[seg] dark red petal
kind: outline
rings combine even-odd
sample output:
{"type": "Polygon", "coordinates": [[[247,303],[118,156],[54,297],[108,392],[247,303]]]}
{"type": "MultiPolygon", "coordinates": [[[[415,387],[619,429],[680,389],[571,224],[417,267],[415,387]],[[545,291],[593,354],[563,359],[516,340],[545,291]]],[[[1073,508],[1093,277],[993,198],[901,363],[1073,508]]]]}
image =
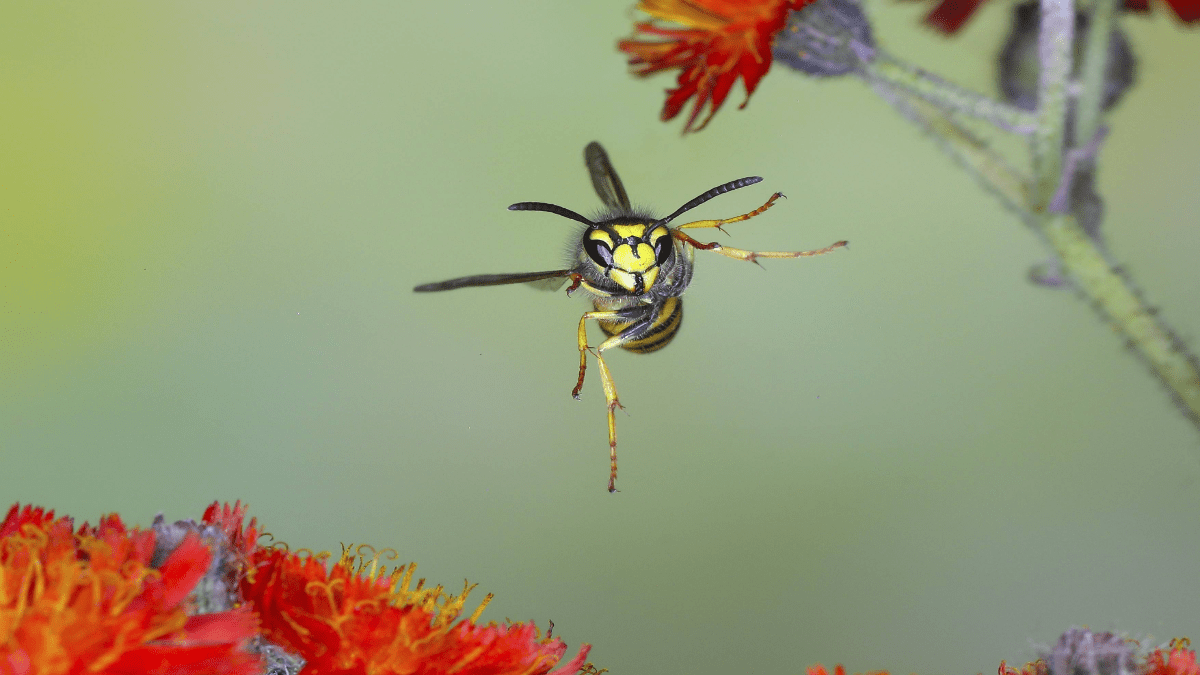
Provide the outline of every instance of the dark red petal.
{"type": "Polygon", "coordinates": [[[925,18],[926,23],[947,34],[951,34],[959,30],[981,4],[984,0],[943,0],[925,18]]]}
{"type": "Polygon", "coordinates": [[[1179,19],[1186,23],[1194,23],[1200,20],[1200,0],[1167,0],[1168,4],[1173,8],[1179,19]]]}
{"type": "Polygon", "coordinates": [[[687,75],[689,71],[685,71],[680,74],[678,81],[679,86],[672,90],[668,90],[668,95],[664,105],[661,117],[662,121],[668,121],[678,115],[682,108],[692,96],[697,94],[697,81],[688,81],[687,75]]]}
{"type": "MultiPolygon", "coordinates": [[[[748,102],[750,95],[754,92],[762,78],[767,73],[772,61],[771,51],[768,49],[762,65],[754,64],[755,67],[750,67],[742,69],[743,80],[748,102]]],[[[746,103],[743,103],[741,107],[745,107],[746,103]]]]}

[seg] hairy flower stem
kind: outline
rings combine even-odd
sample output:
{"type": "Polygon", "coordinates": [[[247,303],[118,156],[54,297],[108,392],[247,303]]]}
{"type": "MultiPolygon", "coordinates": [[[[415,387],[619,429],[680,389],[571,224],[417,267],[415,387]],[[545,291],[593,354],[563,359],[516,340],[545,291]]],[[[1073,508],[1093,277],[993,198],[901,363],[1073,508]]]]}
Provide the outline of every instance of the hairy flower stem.
{"type": "Polygon", "coordinates": [[[1037,127],[1032,137],[1034,181],[1033,211],[1045,213],[1062,177],[1065,130],[1068,111],[1068,86],[1072,66],[1075,14],[1072,0],[1041,0],[1041,18],[1038,49],[1040,65],[1036,115],[1037,127]]]}
{"type": "MultiPolygon", "coordinates": [[[[1116,331],[1124,335],[1130,348],[1143,358],[1157,377],[1166,385],[1184,415],[1200,429],[1200,362],[1146,302],[1128,277],[1108,260],[1095,238],[1088,236],[1073,213],[1053,212],[1050,207],[1061,181],[1071,181],[1072,175],[1063,176],[1064,166],[1071,174],[1081,169],[1091,172],[1094,162],[1106,71],[1109,54],[1109,41],[1115,13],[1113,0],[1097,0],[1089,29],[1088,42],[1081,70],[1083,88],[1076,108],[1078,117],[1073,149],[1064,144],[1068,82],[1074,27],[1072,0],[1042,0],[1042,19],[1039,43],[1042,76],[1039,82],[1038,129],[1034,136],[1035,195],[1031,210],[1038,214],[1036,226],[1055,252],[1075,286],[1116,331]],[[1087,154],[1076,162],[1064,162],[1064,152],[1087,154]]],[[[1068,199],[1058,207],[1062,211],[1072,210],[1068,199]]]]}
{"type": "Polygon", "coordinates": [[[1112,264],[1096,238],[1087,233],[1071,200],[1070,182],[1081,172],[1094,172],[1096,154],[1103,136],[1100,124],[1109,40],[1115,18],[1114,0],[1096,0],[1080,74],[1083,88],[1075,107],[1078,118],[1070,145],[1066,137],[1075,26],[1073,0],[1041,0],[1041,29],[1039,35],[1040,74],[1037,112],[1029,113],[983,97],[881,54],[863,62],[857,72],[875,92],[907,119],[929,134],[941,149],[1045,239],[1076,288],[1165,385],[1187,419],[1200,429],[1200,361],[1146,302],[1124,270],[1112,264]],[[954,118],[959,113],[987,120],[1001,129],[1029,134],[1033,176],[1023,176],[954,118]]]}
{"type": "Polygon", "coordinates": [[[1035,116],[1027,111],[983,95],[947,81],[920,68],[903,62],[880,51],[872,61],[864,64],[865,74],[869,80],[883,82],[894,88],[906,91],[943,109],[982,119],[1008,131],[1027,135],[1033,133],[1038,124],[1035,116]]]}
{"type": "Polygon", "coordinates": [[[1158,378],[1166,385],[1181,411],[1195,425],[1200,428],[1200,363],[1170,328],[1160,320],[1155,309],[1148,305],[1123,271],[1109,262],[1097,245],[1069,214],[1051,214],[1039,223],[1039,229],[1053,248],[1076,287],[1090,302],[1093,308],[1110,323],[1113,329],[1126,337],[1128,346],[1144,360],[1158,378]]]}
{"type": "Polygon", "coordinates": [[[1110,55],[1110,37],[1115,26],[1116,4],[1113,0],[1093,0],[1088,29],[1086,46],[1080,71],[1081,89],[1076,108],[1077,112],[1074,145],[1078,146],[1086,143],[1096,135],[1100,122],[1105,90],[1105,76],[1108,71],[1110,55]]]}
{"type": "Polygon", "coordinates": [[[1003,205],[1029,225],[1033,225],[1034,219],[1024,206],[1029,202],[1029,181],[1009,165],[1007,161],[971,132],[928,101],[896,88],[886,81],[874,80],[867,76],[867,80],[878,95],[894,107],[901,115],[920,128],[949,156],[987,190],[997,197],[1003,205]]]}

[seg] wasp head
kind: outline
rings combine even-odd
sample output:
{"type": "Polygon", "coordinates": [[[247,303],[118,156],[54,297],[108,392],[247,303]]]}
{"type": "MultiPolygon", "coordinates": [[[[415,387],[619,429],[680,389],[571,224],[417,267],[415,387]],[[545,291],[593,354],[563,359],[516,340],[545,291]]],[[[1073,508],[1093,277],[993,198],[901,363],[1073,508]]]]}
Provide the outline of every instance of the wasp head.
{"type": "Polygon", "coordinates": [[[582,262],[589,262],[605,277],[632,294],[641,295],[653,287],[663,267],[668,265],[673,258],[674,248],[671,233],[666,226],[653,221],[628,219],[615,219],[592,225],[584,234],[582,262]]]}

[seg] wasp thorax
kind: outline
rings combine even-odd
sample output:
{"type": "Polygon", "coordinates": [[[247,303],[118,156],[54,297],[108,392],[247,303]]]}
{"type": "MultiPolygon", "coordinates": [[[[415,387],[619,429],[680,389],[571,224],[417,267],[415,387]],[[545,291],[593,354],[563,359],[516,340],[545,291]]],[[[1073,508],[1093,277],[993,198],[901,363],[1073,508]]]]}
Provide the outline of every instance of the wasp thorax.
{"type": "Polygon", "coordinates": [[[670,232],[667,227],[650,222],[618,223],[607,222],[598,224],[588,230],[584,236],[583,248],[590,260],[613,282],[625,290],[635,294],[642,294],[654,286],[661,269],[672,257],[674,249],[670,232]]]}

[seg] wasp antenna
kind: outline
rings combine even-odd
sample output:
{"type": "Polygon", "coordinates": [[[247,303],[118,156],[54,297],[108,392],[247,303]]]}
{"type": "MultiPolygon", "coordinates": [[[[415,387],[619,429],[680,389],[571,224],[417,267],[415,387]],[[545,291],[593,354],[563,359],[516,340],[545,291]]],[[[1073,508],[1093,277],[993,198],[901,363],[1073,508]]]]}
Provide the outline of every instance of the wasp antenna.
{"type": "Polygon", "coordinates": [[[700,195],[683,205],[673,213],[665,218],[659,220],[656,224],[665,225],[680,215],[724,193],[761,182],[761,177],[753,176],[732,181],[716,187],[700,195]]]}
{"type": "Polygon", "coordinates": [[[542,211],[556,214],[582,223],[590,226],[596,223],[571,210],[553,204],[538,202],[521,202],[510,205],[508,209],[514,211],[542,211]]]}

